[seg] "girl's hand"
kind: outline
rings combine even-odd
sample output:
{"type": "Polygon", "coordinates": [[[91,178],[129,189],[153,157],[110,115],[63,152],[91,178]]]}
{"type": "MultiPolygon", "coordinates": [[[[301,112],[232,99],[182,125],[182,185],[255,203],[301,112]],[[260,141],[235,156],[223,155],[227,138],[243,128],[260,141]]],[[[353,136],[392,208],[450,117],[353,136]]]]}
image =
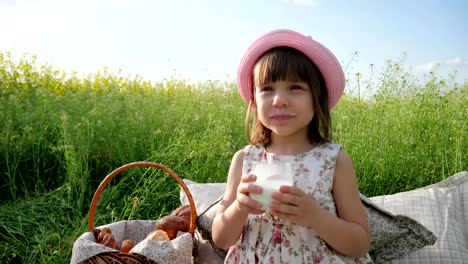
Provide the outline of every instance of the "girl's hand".
{"type": "Polygon", "coordinates": [[[315,201],[299,188],[292,186],[281,186],[278,192],[273,193],[271,197],[281,203],[273,203],[270,205],[270,209],[273,215],[290,221],[291,222],[305,227],[310,226],[320,207],[316,203],[315,201]]]}
{"type": "Polygon", "coordinates": [[[237,189],[236,199],[238,203],[239,209],[244,212],[251,214],[261,214],[265,212],[261,209],[263,204],[253,199],[249,195],[250,193],[261,194],[263,190],[261,187],[254,184],[256,180],[256,176],[252,174],[243,175],[237,189]]]}

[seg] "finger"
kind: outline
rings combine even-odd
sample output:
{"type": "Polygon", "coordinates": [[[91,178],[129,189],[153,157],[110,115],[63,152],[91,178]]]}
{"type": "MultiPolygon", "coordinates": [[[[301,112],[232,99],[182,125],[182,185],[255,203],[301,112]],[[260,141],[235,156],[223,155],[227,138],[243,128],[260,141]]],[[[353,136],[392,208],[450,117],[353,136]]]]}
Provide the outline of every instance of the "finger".
{"type": "Polygon", "coordinates": [[[250,193],[261,194],[263,190],[261,187],[249,182],[250,183],[242,183],[238,185],[238,189],[237,190],[238,193],[243,193],[245,194],[250,193]]]}
{"type": "Polygon", "coordinates": [[[298,205],[302,203],[303,197],[301,196],[296,195],[288,193],[278,192],[274,192],[271,197],[281,203],[285,204],[289,204],[297,206],[298,205]]]}
{"type": "Polygon", "coordinates": [[[283,193],[289,193],[298,196],[305,196],[306,194],[303,190],[294,186],[282,185],[281,187],[280,185],[279,191],[283,193]]]}
{"type": "Polygon", "coordinates": [[[238,202],[245,206],[249,207],[249,209],[253,210],[260,211],[262,207],[262,204],[259,202],[253,199],[247,195],[243,193],[238,193],[237,198],[238,202]]]}
{"type": "Polygon", "coordinates": [[[292,205],[281,203],[272,203],[270,206],[270,210],[273,212],[277,212],[275,213],[280,214],[283,216],[287,215],[289,216],[293,215],[297,215],[300,213],[299,208],[299,207],[292,205]]]}
{"type": "Polygon", "coordinates": [[[248,182],[252,182],[256,181],[256,175],[252,174],[245,174],[247,175],[242,175],[241,178],[241,182],[245,182],[244,183],[248,182]]]}

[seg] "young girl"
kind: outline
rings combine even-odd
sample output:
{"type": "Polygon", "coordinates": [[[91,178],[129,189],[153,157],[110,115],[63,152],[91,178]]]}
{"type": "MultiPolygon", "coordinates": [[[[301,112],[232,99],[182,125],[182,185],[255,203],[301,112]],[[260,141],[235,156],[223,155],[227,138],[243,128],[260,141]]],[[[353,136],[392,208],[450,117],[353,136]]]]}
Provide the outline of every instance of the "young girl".
{"type": "Polygon", "coordinates": [[[343,71],[335,56],[325,47],[311,38],[290,30],[275,30],[261,37],[252,44],[243,57],[238,69],[238,90],[249,106],[247,117],[247,132],[250,144],[234,154],[229,172],[226,191],[213,224],[212,236],[216,246],[229,250],[224,263],[373,263],[367,252],[370,245],[370,233],[366,215],[360,200],[356,178],[351,159],[341,146],[331,142],[331,125],[330,110],[340,98],[345,85],[343,71]],[[260,161],[285,161],[291,163],[294,185],[284,185],[270,196],[274,201],[266,211],[262,211],[262,204],[249,194],[261,194],[263,190],[256,183],[257,176],[249,172],[253,162],[260,161]],[[252,111],[254,115],[252,129],[249,123],[252,111]]]}

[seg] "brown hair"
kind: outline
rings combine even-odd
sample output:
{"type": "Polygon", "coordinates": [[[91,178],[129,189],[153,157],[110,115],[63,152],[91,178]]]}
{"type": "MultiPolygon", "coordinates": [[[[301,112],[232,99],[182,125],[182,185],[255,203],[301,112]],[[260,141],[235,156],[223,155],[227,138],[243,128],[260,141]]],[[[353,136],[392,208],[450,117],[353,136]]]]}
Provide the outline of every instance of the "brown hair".
{"type": "MultiPolygon", "coordinates": [[[[297,81],[306,82],[311,89],[312,105],[314,115],[308,127],[308,136],[310,143],[321,143],[331,141],[332,135],[331,118],[326,87],[325,82],[322,75],[316,66],[306,55],[295,49],[287,47],[278,47],[268,51],[260,57],[255,66],[252,76],[253,80],[252,94],[255,95],[254,90],[256,86],[277,81],[297,81]]],[[[254,96],[247,109],[246,122],[246,133],[250,144],[255,145],[259,144],[267,146],[271,143],[271,130],[265,127],[259,120],[257,116],[255,97],[254,96]],[[253,119],[252,112],[254,113],[253,119]]]]}

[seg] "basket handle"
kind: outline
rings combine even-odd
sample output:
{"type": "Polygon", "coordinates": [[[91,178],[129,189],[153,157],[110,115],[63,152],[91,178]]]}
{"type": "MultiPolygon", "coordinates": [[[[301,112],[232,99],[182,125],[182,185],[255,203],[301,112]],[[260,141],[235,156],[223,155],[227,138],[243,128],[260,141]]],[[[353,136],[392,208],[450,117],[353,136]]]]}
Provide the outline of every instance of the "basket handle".
{"type": "Polygon", "coordinates": [[[166,172],[175,179],[182,188],[186,194],[191,208],[191,215],[190,222],[189,231],[193,236],[196,225],[196,221],[197,217],[195,204],[192,196],[188,188],[181,178],[178,176],[170,169],[164,165],[158,163],[141,161],[126,164],[116,169],[106,176],[102,182],[101,182],[92,199],[88,215],[88,231],[93,232],[94,228],[94,219],[97,203],[103,190],[110,180],[120,173],[134,167],[142,166],[145,167],[151,167],[158,168],[166,172]]]}

